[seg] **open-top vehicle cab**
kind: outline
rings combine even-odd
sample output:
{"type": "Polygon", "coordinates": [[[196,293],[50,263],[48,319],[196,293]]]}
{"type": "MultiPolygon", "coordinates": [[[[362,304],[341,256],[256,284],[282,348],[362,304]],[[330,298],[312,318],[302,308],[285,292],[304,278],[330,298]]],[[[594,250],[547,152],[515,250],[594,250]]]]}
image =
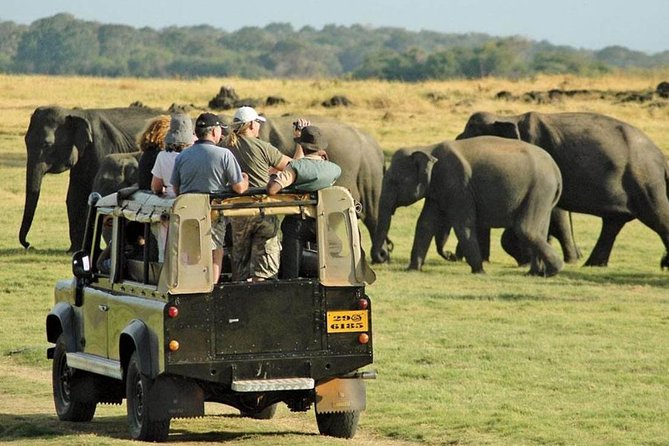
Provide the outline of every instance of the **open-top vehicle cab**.
{"type": "Polygon", "coordinates": [[[270,418],[281,401],[294,411],[304,411],[314,405],[320,433],[347,438],[354,436],[360,412],[365,408],[364,378],[375,377],[375,372],[359,370],[373,362],[371,304],[364,285],[375,280],[362,252],[354,202],[347,190],[335,186],[311,194],[283,193],[272,197],[256,191],[243,195],[210,197],[202,194],[185,194],[169,200],[141,191],[124,191],[101,198],[91,195],[84,247],[73,256],[74,279],[58,281],[55,291],[55,305],[47,317],[47,339],[56,345],[47,352],[53,360],[53,386],[56,409],[60,420],[91,421],[98,402],[120,403],[126,397],[131,436],[136,440],[166,440],[171,418],[204,416],[204,401],[222,402],[256,418],[270,418]],[[253,215],[297,215],[314,219],[318,243],[304,254],[304,270],[297,279],[256,282],[233,282],[225,269],[221,278],[213,278],[211,232],[212,214],[221,213],[228,218],[253,215]],[[158,246],[165,240],[164,254],[158,246]]]}

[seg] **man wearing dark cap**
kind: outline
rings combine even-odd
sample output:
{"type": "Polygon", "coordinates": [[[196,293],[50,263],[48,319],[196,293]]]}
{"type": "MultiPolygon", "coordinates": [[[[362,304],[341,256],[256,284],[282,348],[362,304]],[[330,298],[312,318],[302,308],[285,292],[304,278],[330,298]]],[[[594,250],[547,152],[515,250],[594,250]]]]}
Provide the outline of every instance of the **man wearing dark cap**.
{"type": "MultiPolygon", "coordinates": [[[[328,160],[326,149],[327,142],[321,133],[319,128],[315,126],[307,126],[302,129],[300,136],[294,139],[304,152],[304,157],[292,160],[284,170],[271,178],[267,185],[268,195],[274,195],[284,188],[289,188],[299,192],[313,192],[333,185],[341,173],[341,168],[336,164],[328,160]]],[[[285,279],[294,278],[299,276],[302,255],[302,251],[307,241],[316,243],[316,234],[314,220],[310,218],[304,218],[300,215],[292,215],[284,218],[281,228],[283,235],[281,258],[281,278],[285,279]]]]}
{"type": "MultiPolygon", "coordinates": [[[[193,146],[182,152],[176,158],[171,180],[175,194],[192,193],[211,193],[222,192],[231,190],[238,193],[242,193],[248,189],[248,179],[242,172],[238,163],[233,155],[228,149],[217,146],[223,134],[222,124],[217,115],[210,113],[203,113],[197,119],[195,125],[195,134],[197,139],[193,146]]],[[[212,222],[212,245],[214,265],[213,270],[215,282],[219,280],[222,264],[225,233],[225,222],[222,213],[217,220],[212,222]]]]}

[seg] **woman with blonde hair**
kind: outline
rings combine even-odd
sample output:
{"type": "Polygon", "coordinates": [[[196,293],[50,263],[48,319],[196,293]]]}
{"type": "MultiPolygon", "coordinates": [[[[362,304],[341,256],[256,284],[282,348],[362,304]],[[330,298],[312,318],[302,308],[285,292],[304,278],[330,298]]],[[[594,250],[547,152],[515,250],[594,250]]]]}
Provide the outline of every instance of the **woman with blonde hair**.
{"type": "MultiPolygon", "coordinates": [[[[279,222],[277,217],[272,215],[261,215],[250,217],[236,217],[230,219],[232,230],[232,248],[231,259],[233,280],[261,281],[277,277],[279,267],[281,245],[278,238],[279,222]]],[[[242,171],[249,175],[249,187],[264,188],[269,180],[271,172],[282,171],[292,159],[281,152],[269,143],[258,138],[261,124],[267,120],[258,114],[253,108],[244,105],[235,112],[230,133],[225,141],[225,147],[230,149],[239,163],[242,171]]],[[[298,145],[294,158],[300,158],[304,155],[298,145]]],[[[300,119],[297,126],[308,126],[308,121],[300,119]]]]}
{"type": "Polygon", "coordinates": [[[170,116],[166,115],[160,115],[149,122],[144,131],[138,136],[137,143],[142,153],[139,160],[138,173],[138,187],[142,190],[151,190],[152,175],[151,171],[158,155],[165,147],[165,138],[169,129],[170,123],[170,116]]]}

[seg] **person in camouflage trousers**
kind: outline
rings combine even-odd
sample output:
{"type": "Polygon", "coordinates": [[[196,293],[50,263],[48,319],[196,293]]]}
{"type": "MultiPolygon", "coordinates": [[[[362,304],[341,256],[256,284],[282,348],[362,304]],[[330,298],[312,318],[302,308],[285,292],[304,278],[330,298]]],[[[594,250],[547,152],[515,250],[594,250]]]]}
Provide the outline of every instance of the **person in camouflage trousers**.
{"type": "MultiPolygon", "coordinates": [[[[270,215],[258,215],[250,217],[235,217],[230,219],[232,234],[232,248],[231,252],[232,280],[261,281],[276,278],[279,270],[281,246],[278,236],[279,226],[278,217],[270,215]]],[[[282,171],[292,159],[282,153],[269,143],[258,138],[261,123],[266,121],[252,107],[244,106],[237,110],[233,118],[231,132],[224,143],[233,153],[243,171],[248,174],[250,187],[264,188],[269,180],[270,172],[282,171]]],[[[298,127],[309,125],[307,120],[298,120],[298,127]]],[[[303,151],[296,151],[295,158],[302,157],[303,151]]],[[[295,136],[300,136],[296,129],[295,136]]]]}

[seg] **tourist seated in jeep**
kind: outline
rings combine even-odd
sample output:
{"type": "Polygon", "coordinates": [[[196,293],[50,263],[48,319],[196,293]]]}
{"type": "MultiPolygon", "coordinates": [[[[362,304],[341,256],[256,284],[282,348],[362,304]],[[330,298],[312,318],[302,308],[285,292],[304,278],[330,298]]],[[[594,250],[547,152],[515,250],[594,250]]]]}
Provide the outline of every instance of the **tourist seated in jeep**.
{"type": "MultiPolygon", "coordinates": [[[[305,126],[296,141],[304,153],[304,157],[290,161],[287,167],[281,172],[271,177],[267,185],[267,191],[269,195],[275,195],[285,187],[300,192],[313,192],[333,185],[341,173],[341,168],[328,160],[327,151],[327,141],[322,135],[319,128],[315,126],[305,126]]],[[[303,255],[308,243],[316,243],[316,232],[314,219],[300,215],[287,215],[281,224],[282,236],[282,244],[280,274],[281,279],[287,279],[299,277],[303,255]]]]}
{"type": "MultiPolygon", "coordinates": [[[[127,221],[125,224],[125,232],[124,236],[125,244],[123,251],[123,256],[125,260],[143,260],[146,243],[143,227],[139,222],[127,221]]],[[[99,271],[104,274],[109,274],[111,267],[111,243],[108,243],[100,255],[96,262],[99,271]]],[[[111,222],[113,228],[113,218],[107,217],[103,225],[107,225],[111,222]]],[[[149,257],[157,258],[149,253],[149,257]]]]}

